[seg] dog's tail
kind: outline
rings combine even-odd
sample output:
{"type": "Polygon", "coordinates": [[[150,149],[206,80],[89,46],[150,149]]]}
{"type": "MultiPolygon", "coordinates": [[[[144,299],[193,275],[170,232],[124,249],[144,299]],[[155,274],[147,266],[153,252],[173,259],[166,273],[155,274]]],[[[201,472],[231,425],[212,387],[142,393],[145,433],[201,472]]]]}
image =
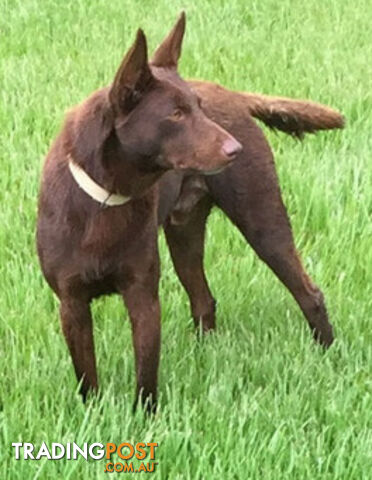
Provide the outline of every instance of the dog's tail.
{"type": "Polygon", "coordinates": [[[301,139],[307,133],[315,133],[320,130],[326,130],[339,128],[343,128],[345,122],[343,116],[337,111],[333,109],[315,102],[304,100],[297,100],[284,97],[273,96],[244,92],[234,92],[214,83],[192,79],[189,83],[209,106],[225,111],[244,112],[254,117],[263,122],[270,128],[280,130],[288,134],[301,139]]]}
{"type": "Polygon", "coordinates": [[[301,140],[306,133],[315,133],[319,130],[326,130],[339,128],[343,128],[345,123],[344,117],[337,111],[333,109],[315,102],[302,100],[297,100],[284,97],[277,97],[252,93],[239,92],[246,103],[252,116],[265,123],[269,128],[280,130],[301,140]]]}

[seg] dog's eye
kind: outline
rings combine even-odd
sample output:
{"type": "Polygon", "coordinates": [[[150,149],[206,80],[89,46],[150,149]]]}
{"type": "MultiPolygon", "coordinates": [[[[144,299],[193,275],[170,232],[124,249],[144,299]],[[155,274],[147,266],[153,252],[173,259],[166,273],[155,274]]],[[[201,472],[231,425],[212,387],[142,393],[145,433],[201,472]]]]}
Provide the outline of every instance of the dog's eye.
{"type": "Polygon", "coordinates": [[[184,112],[180,109],[178,108],[173,111],[169,118],[174,121],[179,121],[183,119],[184,117],[184,112]]]}

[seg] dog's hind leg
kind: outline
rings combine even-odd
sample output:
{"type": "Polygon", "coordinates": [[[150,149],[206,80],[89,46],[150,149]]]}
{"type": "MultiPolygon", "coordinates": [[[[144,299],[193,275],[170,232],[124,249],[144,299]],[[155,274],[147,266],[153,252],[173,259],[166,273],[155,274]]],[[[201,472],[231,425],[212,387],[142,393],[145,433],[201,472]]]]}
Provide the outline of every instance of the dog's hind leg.
{"type": "Polygon", "coordinates": [[[170,251],[174,266],[179,278],[189,297],[195,326],[205,332],[215,328],[215,301],[208,286],[204,271],[203,264],[205,230],[207,218],[211,208],[211,202],[209,198],[204,195],[181,222],[172,221],[172,216],[167,221],[164,228],[166,238],[170,251]]]}
{"type": "Polygon", "coordinates": [[[93,337],[92,320],[89,302],[75,297],[67,296],[61,298],[60,313],[63,332],[72,358],[75,371],[78,381],[81,381],[80,392],[85,402],[88,392],[91,390],[96,391],[98,386],[93,337]]]}
{"type": "Polygon", "coordinates": [[[324,346],[329,346],[333,340],[332,326],[329,322],[322,292],[311,280],[305,271],[300,260],[295,247],[289,220],[282,200],[271,152],[265,142],[261,133],[257,130],[253,142],[245,142],[243,154],[230,169],[214,177],[208,177],[207,181],[209,189],[213,199],[239,229],[259,256],[273,271],[293,295],[306,318],[316,340],[324,346]]]}

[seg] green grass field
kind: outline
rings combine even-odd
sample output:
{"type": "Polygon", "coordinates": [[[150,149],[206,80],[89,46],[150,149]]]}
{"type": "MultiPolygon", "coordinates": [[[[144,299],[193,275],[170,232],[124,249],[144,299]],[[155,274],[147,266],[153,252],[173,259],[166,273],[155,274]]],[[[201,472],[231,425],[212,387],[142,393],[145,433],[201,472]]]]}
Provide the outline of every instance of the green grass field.
{"type": "Polygon", "coordinates": [[[105,461],[15,461],[11,442],[95,442],[158,441],[156,479],[336,479],[359,480],[372,478],[372,280],[372,134],[372,1],[261,0],[145,1],[0,0],[0,92],[1,96],[0,125],[0,472],[0,479],[105,479],[105,461]],[[240,235],[217,210],[210,218],[206,252],[206,268],[213,293],[219,302],[218,333],[197,344],[194,337],[187,299],[175,275],[162,235],[160,239],[162,263],[161,297],[163,326],[159,413],[149,420],[139,412],[133,416],[131,410],[135,380],[130,329],[127,315],[118,297],[102,298],[94,304],[96,346],[102,397],[83,406],[79,398],[71,361],[60,330],[57,301],[41,276],[35,251],[35,221],[39,178],[44,155],[61,124],[65,111],[99,87],[109,83],[138,26],[144,27],[152,50],[170,28],[182,7],[187,11],[188,25],[180,69],[184,77],[211,79],[235,89],[313,99],[341,109],[347,118],[347,129],[306,138],[303,144],[265,130],[274,150],[283,194],[293,225],[296,241],[309,272],[325,293],[337,340],[326,354],[314,345],[301,313],[288,292],[252,252],[240,235]]]}

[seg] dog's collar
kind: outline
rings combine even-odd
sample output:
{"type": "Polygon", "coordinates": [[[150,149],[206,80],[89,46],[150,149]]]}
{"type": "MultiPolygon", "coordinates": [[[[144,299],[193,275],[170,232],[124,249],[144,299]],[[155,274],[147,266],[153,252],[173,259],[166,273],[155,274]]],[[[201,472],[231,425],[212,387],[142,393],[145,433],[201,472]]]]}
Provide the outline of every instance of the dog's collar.
{"type": "Polygon", "coordinates": [[[119,194],[111,193],[95,182],[73,159],[71,155],[67,155],[68,163],[70,171],[74,179],[81,189],[93,199],[98,202],[104,206],[118,206],[123,205],[129,201],[132,197],[127,197],[119,194]]]}

